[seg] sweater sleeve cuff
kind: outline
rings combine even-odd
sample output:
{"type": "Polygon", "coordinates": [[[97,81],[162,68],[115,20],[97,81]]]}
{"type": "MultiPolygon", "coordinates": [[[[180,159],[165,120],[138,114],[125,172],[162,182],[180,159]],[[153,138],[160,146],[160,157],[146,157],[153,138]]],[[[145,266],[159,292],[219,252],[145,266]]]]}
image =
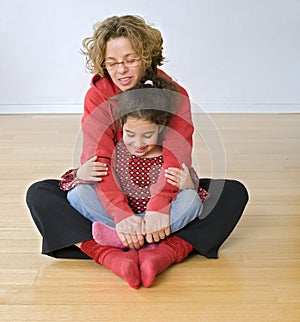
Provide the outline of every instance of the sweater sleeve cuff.
{"type": "Polygon", "coordinates": [[[85,181],[77,178],[76,176],[78,169],[73,169],[69,170],[61,176],[61,179],[59,183],[59,188],[64,191],[68,191],[72,189],[79,184],[93,184],[94,182],[85,181]]]}
{"type": "Polygon", "coordinates": [[[113,213],[112,212],[112,217],[114,221],[115,225],[116,224],[127,218],[131,216],[132,216],[136,215],[130,210],[129,212],[120,211],[113,213]]]}
{"type": "Polygon", "coordinates": [[[170,202],[171,202],[170,198],[164,196],[157,195],[157,196],[152,196],[148,203],[146,209],[146,211],[152,211],[162,213],[168,215],[169,215],[170,211],[170,202]]]}

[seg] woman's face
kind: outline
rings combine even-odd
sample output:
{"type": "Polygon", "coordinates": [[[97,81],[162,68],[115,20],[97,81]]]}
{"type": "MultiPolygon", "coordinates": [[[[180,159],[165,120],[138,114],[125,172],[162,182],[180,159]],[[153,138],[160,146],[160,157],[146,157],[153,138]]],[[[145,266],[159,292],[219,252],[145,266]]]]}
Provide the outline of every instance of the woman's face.
{"type": "Polygon", "coordinates": [[[138,82],[143,76],[145,71],[141,60],[137,53],[133,49],[129,39],[122,37],[111,39],[106,43],[105,62],[107,71],[115,85],[119,87],[121,91],[125,91],[135,86],[138,82]]]}
{"type": "Polygon", "coordinates": [[[123,140],[129,152],[134,155],[138,157],[153,157],[159,149],[157,145],[158,137],[161,130],[161,127],[158,125],[149,121],[150,120],[141,119],[128,116],[123,127],[123,140]]]}

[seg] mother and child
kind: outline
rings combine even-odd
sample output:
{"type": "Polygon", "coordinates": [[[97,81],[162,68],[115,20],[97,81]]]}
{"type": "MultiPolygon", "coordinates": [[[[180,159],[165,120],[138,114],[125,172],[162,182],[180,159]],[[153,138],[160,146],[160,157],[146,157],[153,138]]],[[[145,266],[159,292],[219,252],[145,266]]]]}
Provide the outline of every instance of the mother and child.
{"type": "Polygon", "coordinates": [[[81,124],[83,136],[81,166],[66,173],[61,180],[48,179],[31,184],[27,192],[26,201],[34,221],[43,238],[42,253],[57,258],[92,258],[126,280],[131,287],[138,288],[140,284],[146,287],[153,285],[156,276],[172,264],[182,262],[192,251],[208,258],[217,258],[219,249],[237,224],[248,201],[247,189],[237,180],[213,179],[199,179],[191,164],[193,126],[188,93],[159,68],[163,63],[163,41],[160,31],[149,25],[141,17],[128,15],[110,17],[96,25],[92,36],[84,39],[82,52],[86,55],[87,67],[94,75],[84,102],[84,112],[81,124]]]}

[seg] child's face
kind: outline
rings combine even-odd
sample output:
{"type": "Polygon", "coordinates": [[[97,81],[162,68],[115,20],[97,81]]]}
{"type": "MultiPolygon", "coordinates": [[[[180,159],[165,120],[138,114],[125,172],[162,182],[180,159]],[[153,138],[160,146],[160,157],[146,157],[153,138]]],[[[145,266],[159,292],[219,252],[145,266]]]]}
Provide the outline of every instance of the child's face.
{"type": "Polygon", "coordinates": [[[159,134],[161,130],[160,126],[156,124],[144,119],[140,119],[132,117],[128,117],[123,127],[123,141],[130,153],[135,155],[139,157],[151,157],[151,152],[156,148],[159,134]]]}

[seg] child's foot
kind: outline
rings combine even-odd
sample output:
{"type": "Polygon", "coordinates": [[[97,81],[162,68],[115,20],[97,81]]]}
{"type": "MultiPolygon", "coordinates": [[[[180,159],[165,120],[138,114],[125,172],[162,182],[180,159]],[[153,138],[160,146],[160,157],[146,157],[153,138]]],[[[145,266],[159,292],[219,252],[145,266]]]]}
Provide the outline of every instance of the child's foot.
{"type": "Polygon", "coordinates": [[[95,241],[99,244],[103,246],[111,246],[119,248],[126,248],[121,241],[115,229],[105,225],[100,222],[94,222],[92,225],[92,234],[95,241]]]}

